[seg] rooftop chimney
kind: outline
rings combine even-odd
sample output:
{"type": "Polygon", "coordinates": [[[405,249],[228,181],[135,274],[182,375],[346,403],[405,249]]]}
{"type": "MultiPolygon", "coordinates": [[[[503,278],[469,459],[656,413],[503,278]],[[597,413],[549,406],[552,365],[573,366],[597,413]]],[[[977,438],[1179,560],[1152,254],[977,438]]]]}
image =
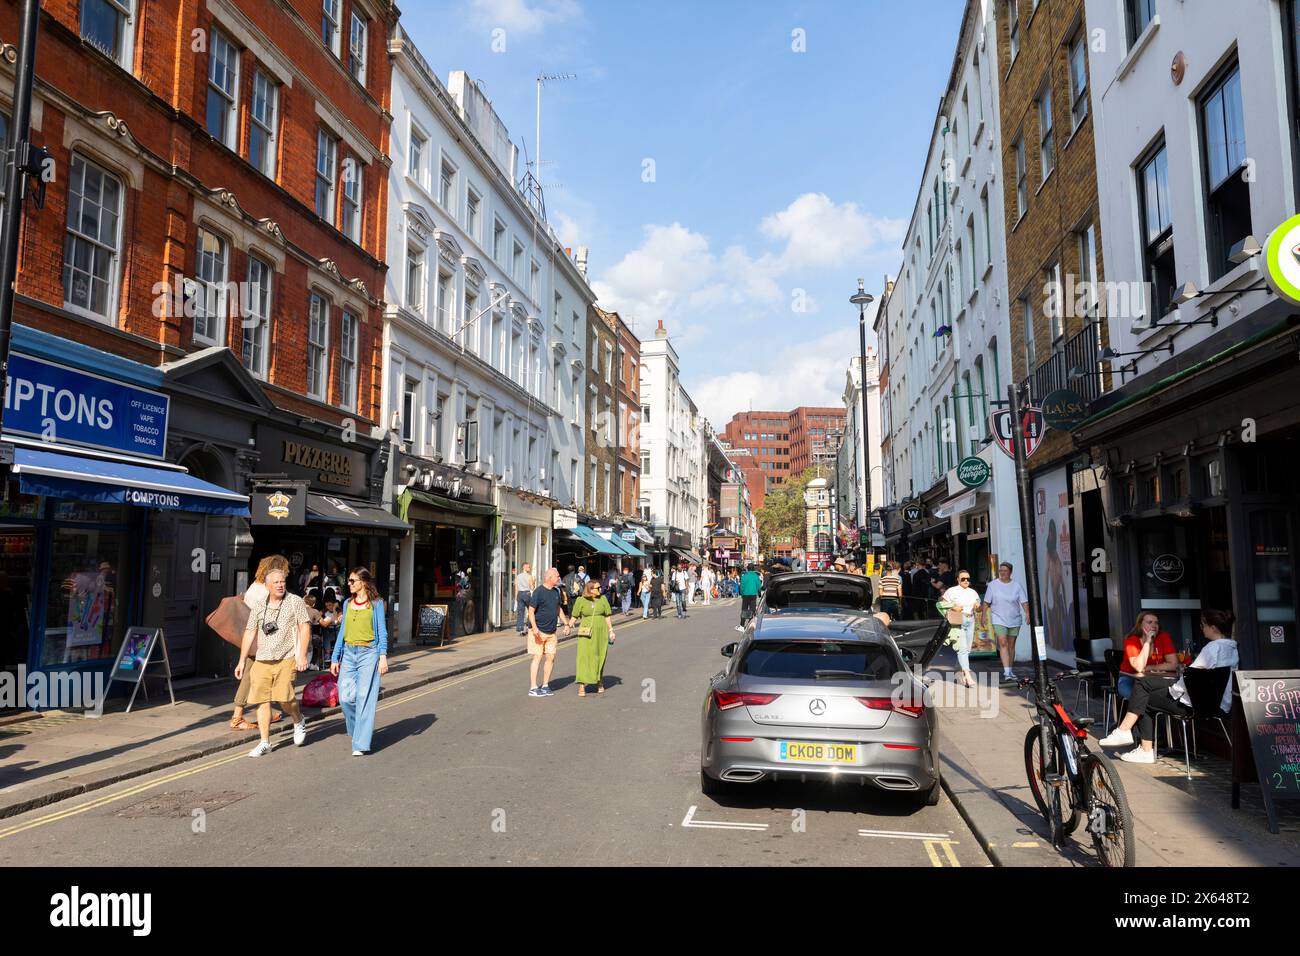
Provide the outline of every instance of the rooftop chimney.
{"type": "Polygon", "coordinates": [[[588,248],[585,246],[577,246],[576,263],[577,269],[584,278],[587,276],[588,248]]]}
{"type": "Polygon", "coordinates": [[[655,333],[656,338],[662,339],[666,339],[668,335],[662,319],[660,319],[655,333]]]}

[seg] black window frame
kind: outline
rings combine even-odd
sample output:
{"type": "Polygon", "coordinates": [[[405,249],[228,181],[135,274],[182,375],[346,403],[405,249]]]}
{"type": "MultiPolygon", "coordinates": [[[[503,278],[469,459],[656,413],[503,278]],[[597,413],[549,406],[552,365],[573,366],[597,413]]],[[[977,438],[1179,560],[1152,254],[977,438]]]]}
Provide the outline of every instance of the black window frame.
{"type": "Polygon", "coordinates": [[[1125,0],[1125,18],[1128,35],[1127,49],[1131,50],[1143,33],[1153,18],[1157,15],[1156,0],[1125,0]],[[1139,6],[1146,15],[1146,20],[1139,24],[1139,6]]]}
{"type": "MultiPolygon", "coordinates": [[[[1237,77],[1242,134],[1245,138],[1244,97],[1241,93],[1240,60],[1234,53],[1213,75],[1196,97],[1196,111],[1204,197],[1207,260],[1210,268],[1210,282],[1215,281],[1236,267],[1228,258],[1234,244],[1252,232],[1253,224],[1250,207],[1250,183],[1241,176],[1241,171],[1249,165],[1248,146],[1243,138],[1242,162],[1227,172],[1217,185],[1211,182],[1210,153],[1206,111],[1209,101],[1226,87],[1233,76],[1237,77]],[[1226,222],[1219,206],[1233,198],[1244,199],[1244,216],[1237,217],[1235,230],[1226,222]],[[1227,232],[1241,232],[1234,240],[1227,232]]],[[[1225,122],[1225,143],[1228,130],[1225,122]]]]}
{"type": "Polygon", "coordinates": [[[1134,165],[1139,210],[1141,246],[1143,259],[1143,275],[1152,288],[1152,307],[1149,318],[1153,324],[1166,314],[1172,306],[1172,290],[1177,281],[1174,253],[1176,247],[1172,214],[1169,223],[1156,237],[1151,238],[1147,218],[1146,169],[1163,153],[1165,157],[1165,190],[1168,195],[1168,157],[1167,144],[1163,132],[1158,141],[1151,146],[1134,165]],[[1154,271],[1164,260],[1168,257],[1170,283],[1165,284],[1155,281],[1154,271]]]}

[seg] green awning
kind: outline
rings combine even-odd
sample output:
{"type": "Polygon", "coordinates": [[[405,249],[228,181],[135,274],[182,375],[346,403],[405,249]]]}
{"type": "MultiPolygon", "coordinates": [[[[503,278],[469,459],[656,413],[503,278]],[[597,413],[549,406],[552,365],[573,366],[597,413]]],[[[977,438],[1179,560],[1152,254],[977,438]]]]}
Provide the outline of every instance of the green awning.
{"type": "Polygon", "coordinates": [[[630,556],[645,559],[649,558],[646,554],[630,542],[622,538],[620,534],[616,532],[611,540],[626,554],[630,556]]]}
{"type": "Polygon", "coordinates": [[[403,521],[408,520],[408,511],[413,501],[446,511],[473,516],[493,516],[498,512],[494,506],[461,501],[430,492],[407,488],[398,499],[399,515],[403,521]]]}

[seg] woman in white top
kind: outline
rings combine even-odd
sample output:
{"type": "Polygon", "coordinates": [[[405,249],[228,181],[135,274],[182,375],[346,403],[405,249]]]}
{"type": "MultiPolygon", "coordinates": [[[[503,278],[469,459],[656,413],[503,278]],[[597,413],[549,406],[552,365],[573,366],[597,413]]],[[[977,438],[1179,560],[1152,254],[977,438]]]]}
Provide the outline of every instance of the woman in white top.
{"type": "Polygon", "coordinates": [[[1022,584],[1012,579],[1013,567],[1009,562],[1003,562],[999,565],[997,578],[988,584],[984,599],[990,610],[992,626],[998,643],[1004,679],[1011,680],[1015,677],[1013,667],[1019,630],[1028,616],[1028,597],[1022,584]]]}
{"type": "Polygon", "coordinates": [[[951,609],[960,609],[962,621],[960,625],[954,625],[950,633],[950,644],[955,636],[959,664],[962,670],[962,683],[967,687],[973,687],[974,683],[970,668],[969,655],[973,640],[975,611],[981,606],[979,595],[970,585],[971,577],[969,572],[963,570],[958,572],[956,585],[945,591],[939,603],[939,610],[944,613],[951,609]]]}
{"type": "MultiPolygon", "coordinates": [[[[1125,718],[1110,735],[1099,742],[1106,747],[1131,745],[1134,741],[1133,731],[1135,727],[1140,746],[1120,755],[1120,759],[1136,763],[1155,763],[1151,712],[1161,712],[1186,717],[1193,713],[1193,705],[1182,677],[1172,684],[1153,675],[1136,679],[1125,718]]],[[[1201,615],[1201,630],[1208,643],[1189,666],[1193,668],[1210,669],[1229,667],[1235,672],[1239,662],[1238,644],[1230,635],[1235,618],[1231,612],[1205,608],[1201,615]]],[[[1225,714],[1231,708],[1231,672],[1219,704],[1225,714]]]]}

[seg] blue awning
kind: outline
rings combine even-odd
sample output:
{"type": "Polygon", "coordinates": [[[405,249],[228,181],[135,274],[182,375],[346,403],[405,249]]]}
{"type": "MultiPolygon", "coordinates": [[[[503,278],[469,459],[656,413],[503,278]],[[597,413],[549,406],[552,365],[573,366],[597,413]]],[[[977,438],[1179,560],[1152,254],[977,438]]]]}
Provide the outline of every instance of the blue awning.
{"type": "Polygon", "coordinates": [[[627,555],[644,559],[649,558],[646,554],[624,539],[617,532],[611,540],[627,555]]]}
{"type": "Polygon", "coordinates": [[[250,515],[248,497],[196,478],[183,471],[107,459],[87,457],[18,447],[15,451],[12,472],[19,476],[21,493],[104,503],[122,503],[159,510],[177,510],[246,517],[250,515]]]}
{"type": "Polygon", "coordinates": [[[600,536],[587,526],[578,525],[568,530],[571,535],[579,540],[598,553],[607,555],[620,556],[626,554],[610,541],[600,536]]]}

